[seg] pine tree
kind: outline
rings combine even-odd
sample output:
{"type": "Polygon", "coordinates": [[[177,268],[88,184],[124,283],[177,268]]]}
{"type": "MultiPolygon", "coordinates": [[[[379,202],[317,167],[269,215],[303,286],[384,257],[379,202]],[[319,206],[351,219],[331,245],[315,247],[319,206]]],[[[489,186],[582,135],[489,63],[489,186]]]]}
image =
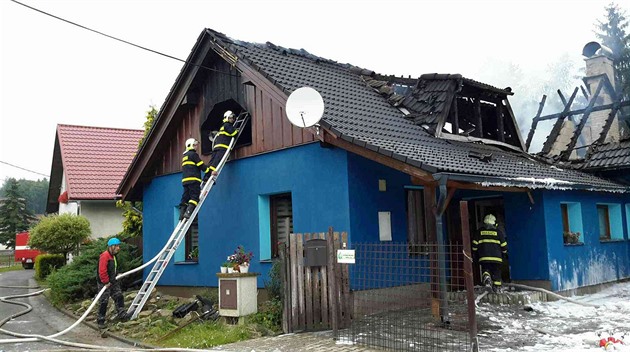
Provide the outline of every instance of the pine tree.
{"type": "Polygon", "coordinates": [[[10,177],[6,182],[5,197],[0,203],[0,244],[3,244],[9,248],[15,248],[15,234],[21,231],[27,230],[32,222],[36,219],[26,206],[26,201],[19,191],[19,185],[16,179],[10,177]]]}
{"type": "Polygon", "coordinates": [[[630,98],[630,35],[625,31],[628,27],[628,21],[625,12],[615,4],[612,3],[605,8],[606,13],[606,17],[604,21],[598,21],[596,34],[603,44],[612,50],[613,54],[613,60],[616,72],[615,75],[615,83],[618,90],[622,92],[622,99],[626,100],[630,98]]]}

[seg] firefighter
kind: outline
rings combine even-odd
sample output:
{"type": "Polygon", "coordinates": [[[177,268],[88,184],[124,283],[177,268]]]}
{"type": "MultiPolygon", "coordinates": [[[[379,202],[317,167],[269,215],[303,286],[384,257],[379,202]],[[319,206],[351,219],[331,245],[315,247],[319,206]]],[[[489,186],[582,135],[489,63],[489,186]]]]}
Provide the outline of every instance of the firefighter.
{"type": "Polygon", "coordinates": [[[233,125],[237,116],[232,111],[228,110],[224,114],[223,124],[215,138],[213,144],[213,149],[210,157],[209,166],[206,170],[206,175],[203,181],[207,181],[210,175],[215,176],[217,175],[217,167],[220,162],[229,148],[230,143],[233,137],[237,136],[238,130],[233,125]]]}
{"type": "Polygon", "coordinates": [[[501,274],[501,269],[504,256],[507,254],[507,243],[503,232],[497,228],[496,217],[492,214],[487,214],[484,218],[484,225],[476,231],[475,236],[472,242],[472,248],[473,254],[480,264],[482,271],[482,281],[483,285],[491,289],[495,292],[500,292],[502,287],[501,274]]]}
{"type": "Polygon", "coordinates": [[[106,329],[105,324],[108,303],[110,296],[115,303],[117,314],[117,318],[122,321],[127,321],[129,317],[124,308],[124,300],[120,285],[116,278],[118,273],[117,268],[117,260],[116,256],[120,249],[120,240],[117,238],[111,238],[107,243],[107,250],[100,254],[97,272],[97,287],[99,292],[104,287],[108,287],[99,299],[99,308],[97,318],[97,324],[100,329],[106,329]]]}
{"type": "Polygon", "coordinates": [[[196,139],[190,138],[185,143],[186,149],[183,154],[182,163],[182,176],[183,192],[180,204],[180,220],[190,218],[199,201],[202,180],[200,172],[208,168],[200,158],[196,150],[199,143],[196,139]]]}

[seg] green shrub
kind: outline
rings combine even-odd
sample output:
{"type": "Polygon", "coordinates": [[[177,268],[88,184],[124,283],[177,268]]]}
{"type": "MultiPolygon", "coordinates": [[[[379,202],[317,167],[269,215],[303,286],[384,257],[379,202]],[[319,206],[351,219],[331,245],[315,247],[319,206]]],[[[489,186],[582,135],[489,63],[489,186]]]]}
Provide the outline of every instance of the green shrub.
{"type": "Polygon", "coordinates": [[[64,258],[71,252],[78,248],[79,244],[88,238],[91,233],[90,224],[88,220],[83,216],[78,216],[67,213],[59,215],[55,214],[43,217],[30,231],[29,246],[35,249],[54,254],[63,254],[64,258]]]}
{"type": "Polygon", "coordinates": [[[251,320],[252,322],[260,324],[271,331],[278,332],[282,331],[282,321],[283,305],[281,300],[277,299],[271,299],[263,303],[259,311],[251,316],[251,320]]]}
{"type": "MultiPolygon", "coordinates": [[[[63,304],[94,297],[97,292],[97,281],[96,277],[97,273],[98,260],[101,253],[107,249],[107,242],[108,238],[101,238],[80,246],[80,254],[74,257],[71,263],[50,274],[47,279],[47,284],[51,289],[50,296],[52,301],[57,304],[63,304]]],[[[136,247],[123,242],[120,247],[121,249],[117,256],[118,260],[118,272],[123,273],[139,266],[142,264],[142,257],[136,247]]],[[[130,284],[141,277],[142,271],[121,279],[121,287],[123,290],[130,284]]]]}
{"type": "Polygon", "coordinates": [[[61,268],[65,263],[65,257],[61,254],[41,254],[36,257],[34,265],[35,273],[35,277],[39,279],[44,279],[52,272],[56,269],[61,268]]]}

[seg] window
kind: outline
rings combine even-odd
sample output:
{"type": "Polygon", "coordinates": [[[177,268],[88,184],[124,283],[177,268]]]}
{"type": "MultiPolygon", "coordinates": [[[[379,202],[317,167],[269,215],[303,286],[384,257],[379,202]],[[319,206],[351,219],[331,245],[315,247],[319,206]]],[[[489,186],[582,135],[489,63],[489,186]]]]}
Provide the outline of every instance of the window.
{"type": "MultiPolygon", "coordinates": [[[[174,263],[180,263],[189,262],[194,263],[198,262],[198,246],[199,242],[198,229],[198,217],[195,217],[188,230],[184,238],[179,245],[174,255],[174,263]]],[[[175,215],[174,222],[176,226],[179,221],[179,208],[175,206],[175,215]]]]}
{"type": "Polygon", "coordinates": [[[293,232],[292,198],[290,193],[282,194],[270,196],[270,226],[271,254],[273,259],[279,256],[279,248],[278,244],[283,243],[281,244],[287,243],[289,234],[293,232]]]}
{"type": "Polygon", "coordinates": [[[424,206],[424,193],[422,189],[409,189],[406,191],[407,205],[407,223],[408,233],[407,235],[409,250],[411,254],[419,254],[424,251],[423,246],[426,242],[426,226],[424,206]]]}
{"type": "Polygon", "coordinates": [[[581,206],[580,203],[561,203],[560,205],[563,231],[563,240],[564,244],[574,244],[583,243],[583,237],[582,239],[583,230],[581,210],[581,206]]]}
{"type": "Polygon", "coordinates": [[[599,228],[599,238],[604,241],[611,240],[619,240],[623,239],[623,233],[621,215],[621,206],[618,204],[597,204],[597,209],[599,228]]]}

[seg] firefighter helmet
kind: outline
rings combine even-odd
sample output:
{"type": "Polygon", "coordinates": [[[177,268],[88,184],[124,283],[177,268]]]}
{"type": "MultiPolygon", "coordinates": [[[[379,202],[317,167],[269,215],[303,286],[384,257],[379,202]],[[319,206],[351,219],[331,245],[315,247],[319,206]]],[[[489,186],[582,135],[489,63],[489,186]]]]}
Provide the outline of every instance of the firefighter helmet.
{"type": "Polygon", "coordinates": [[[193,138],[190,138],[185,141],[186,148],[194,148],[194,146],[198,144],[198,142],[197,140],[193,138]]]}
{"type": "Polygon", "coordinates": [[[229,110],[224,113],[224,117],[223,122],[227,122],[228,119],[232,117],[235,117],[235,114],[230,110],[229,110]]]}
{"type": "Polygon", "coordinates": [[[114,237],[114,238],[109,239],[107,243],[108,247],[111,246],[120,245],[121,241],[117,238],[114,237]]]}
{"type": "Polygon", "coordinates": [[[489,214],[484,217],[484,224],[492,225],[496,225],[496,218],[493,214],[489,214]]]}

